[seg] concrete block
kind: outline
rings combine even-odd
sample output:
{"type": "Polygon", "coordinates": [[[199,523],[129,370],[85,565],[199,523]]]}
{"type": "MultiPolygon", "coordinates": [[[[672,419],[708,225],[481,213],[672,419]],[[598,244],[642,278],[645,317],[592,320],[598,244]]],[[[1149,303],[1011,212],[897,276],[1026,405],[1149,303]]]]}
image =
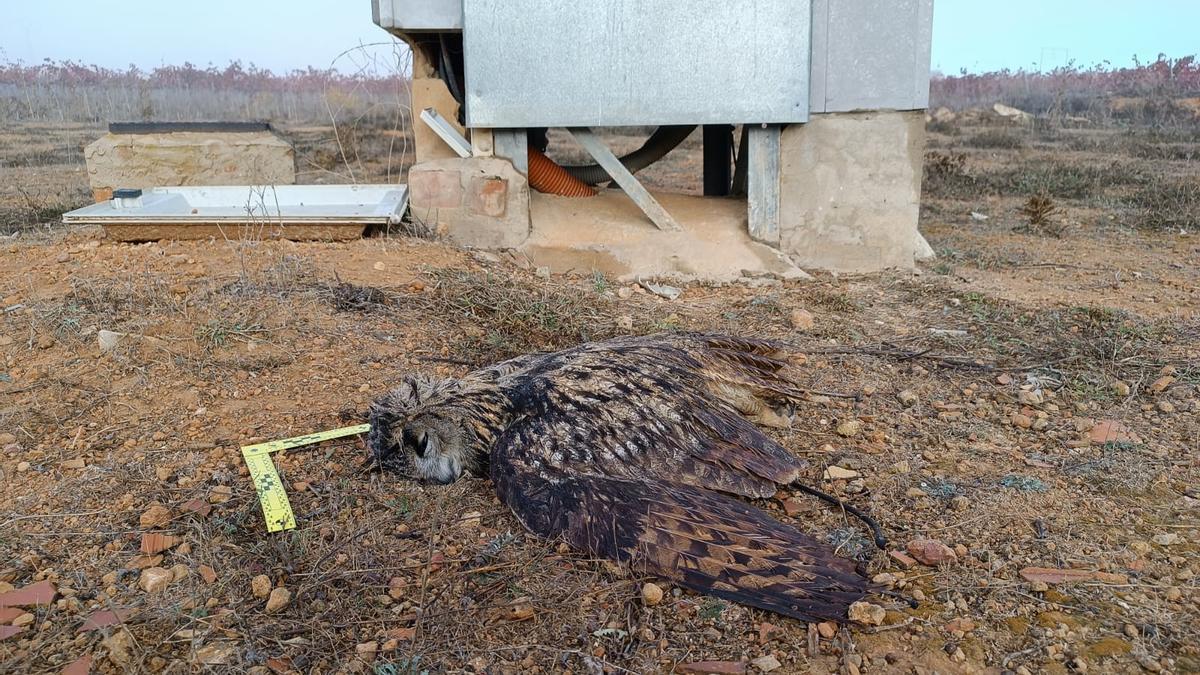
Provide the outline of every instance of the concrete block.
{"type": "Polygon", "coordinates": [[[923,111],[814,114],[808,124],[788,126],[781,136],[780,246],[799,266],[843,272],[865,272],[891,268],[913,268],[916,260],[931,251],[917,229],[924,142],[923,111]]]}
{"type": "Polygon", "coordinates": [[[456,170],[427,169],[415,164],[410,170],[408,177],[411,203],[424,208],[458,208],[462,206],[464,192],[462,184],[461,172],[456,170]]]}
{"type": "Polygon", "coordinates": [[[497,158],[462,158],[454,157],[415,164],[409,171],[410,211],[416,218],[430,224],[436,224],[436,229],[456,244],[470,247],[499,249],[517,247],[528,239],[530,232],[530,193],[527,179],[517,171],[509,161],[497,158]]]}
{"type": "Polygon", "coordinates": [[[472,213],[500,218],[504,216],[507,204],[507,198],[508,182],[502,178],[491,176],[471,176],[468,194],[468,207],[472,213]]]}
{"type": "Polygon", "coordinates": [[[109,200],[115,188],[144,188],[187,185],[294,185],[296,176],[294,153],[291,145],[267,130],[243,133],[231,132],[204,133],[184,132],[137,134],[107,134],[84,148],[90,186],[97,201],[109,200]]]}

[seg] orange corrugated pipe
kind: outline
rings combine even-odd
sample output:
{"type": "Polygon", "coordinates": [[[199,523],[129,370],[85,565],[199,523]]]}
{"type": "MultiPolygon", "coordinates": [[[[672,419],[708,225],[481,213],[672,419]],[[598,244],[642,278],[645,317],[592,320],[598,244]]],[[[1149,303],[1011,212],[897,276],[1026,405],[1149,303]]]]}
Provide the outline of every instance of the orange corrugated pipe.
{"type": "Polygon", "coordinates": [[[576,178],[537,149],[530,147],[528,151],[528,178],[530,186],[539,192],[570,197],[588,197],[597,195],[596,189],[576,178]]]}

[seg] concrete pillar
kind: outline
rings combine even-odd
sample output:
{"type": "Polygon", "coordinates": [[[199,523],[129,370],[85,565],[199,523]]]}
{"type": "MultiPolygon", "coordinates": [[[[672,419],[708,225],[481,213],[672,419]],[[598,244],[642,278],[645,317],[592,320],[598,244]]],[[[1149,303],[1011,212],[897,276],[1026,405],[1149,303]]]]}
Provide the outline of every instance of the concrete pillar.
{"type": "Polygon", "coordinates": [[[924,143],[924,111],[882,111],[878,112],[813,114],[808,124],[789,126],[783,131],[781,141],[780,202],[780,246],[801,268],[864,273],[889,268],[913,268],[916,260],[932,257],[933,252],[917,230],[924,143]]]}

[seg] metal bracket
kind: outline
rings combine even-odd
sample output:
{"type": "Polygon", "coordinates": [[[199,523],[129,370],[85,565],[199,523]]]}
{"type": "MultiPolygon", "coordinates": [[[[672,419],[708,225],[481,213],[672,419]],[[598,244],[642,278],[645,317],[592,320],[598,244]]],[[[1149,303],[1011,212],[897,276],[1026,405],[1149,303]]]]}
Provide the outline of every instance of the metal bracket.
{"type": "Polygon", "coordinates": [[[420,117],[442,140],[462,158],[469,158],[472,154],[472,144],[433,108],[424,108],[421,113],[420,117]]]}
{"type": "Polygon", "coordinates": [[[772,124],[748,126],[747,148],[742,151],[748,152],[747,189],[749,232],[752,239],[777,247],[780,242],[780,227],[779,220],[781,161],[781,126],[772,124]]]}
{"type": "Polygon", "coordinates": [[[599,138],[587,127],[573,127],[568,130],[575,139],[609,175],[648,217],[659,230],[677,231],[682,229],[678,223],[657,201],[599,138]]]}

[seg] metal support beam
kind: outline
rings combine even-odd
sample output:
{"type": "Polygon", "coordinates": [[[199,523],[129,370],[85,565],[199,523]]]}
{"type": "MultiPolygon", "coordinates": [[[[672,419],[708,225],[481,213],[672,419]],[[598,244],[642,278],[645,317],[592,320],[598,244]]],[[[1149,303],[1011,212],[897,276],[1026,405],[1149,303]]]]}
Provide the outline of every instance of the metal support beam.
{"type": "Polygon", "coordinates": [[[733,145],[732,132],[734,128],[730,125],[703,125],[703,195],[708,196],[726,196],[730,194],[731,178],[731,160],[733,145]]]}
{"type": "Polygon", "coordinates": [[[671,215],[667,212],[628,170],[603,142],[589,128],[573,127],[568,130],[576,140],[609,175],[660,230],[674,231],[682,229],[671,215]]]}
{"type": "Polygon", "coordinates": [[[528,176],[528,134],[526,129],[495,129],[494,134],[494,151],[496,156],[507,159],[511,162],[516,170],[524,176],[528,176]]]}
{"type": "Polygon", "coordinates": [[[425,108],[421,113],[420,117],[444,142],[462,158],[470,157],[472,153],[472,147],[469,141],[443,117],[433,108],[425,108]]]}
{"type": "Polygon", "coordinates": [[[748,144],[745,150],[748,154],[747,179],[749,233],[752,239],[775,246],[780,244],[779,211],[780,189],[781,129],[780,125],[754,125],[749,127],[748,144]]]}

